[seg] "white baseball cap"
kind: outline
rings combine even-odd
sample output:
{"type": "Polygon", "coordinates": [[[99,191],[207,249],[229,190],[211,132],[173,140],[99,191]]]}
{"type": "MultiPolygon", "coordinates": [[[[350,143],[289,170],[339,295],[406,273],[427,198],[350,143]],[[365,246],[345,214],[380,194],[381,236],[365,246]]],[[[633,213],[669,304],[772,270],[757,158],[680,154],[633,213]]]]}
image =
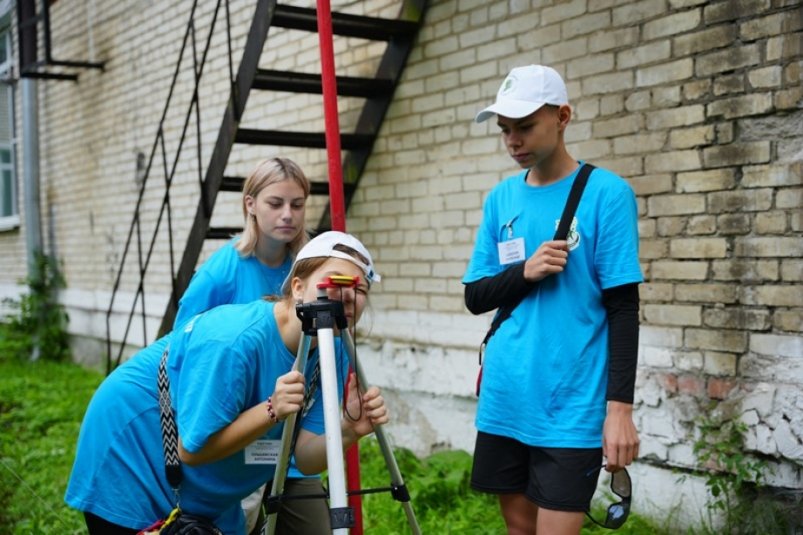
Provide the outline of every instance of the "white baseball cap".
{"type": "Polygon", "coordinates": [[[479,112],[474,119],[479,124],[494,115],[517,119],[525,117],[533,113],[545,105],[561,105],[568,104],[567,90],[564,82],[558,72],[549,67],[541,65],[529,65],[512,69],[503,82],[498,90],[495,103],[479,112]]]}
{"type": "MultiPolygon", "coordinates": [[[[381,281],[381,277],[375,270],[372,258],[366,247],[355,236],[338,231],[328,231],[322,233],[311,240],[298,252],[294,260],[293,265],[301,260],[315,258],[338,258],[346,260],[356,265],[363,271],[365,278],[369,284],[381,281]],[[335,249],[339,245],[349,247],[361,255],[367,260],[367,264],[345,252],[335,249]]],[[[283,286],[289,284],[289,274],[283,286]]]]}

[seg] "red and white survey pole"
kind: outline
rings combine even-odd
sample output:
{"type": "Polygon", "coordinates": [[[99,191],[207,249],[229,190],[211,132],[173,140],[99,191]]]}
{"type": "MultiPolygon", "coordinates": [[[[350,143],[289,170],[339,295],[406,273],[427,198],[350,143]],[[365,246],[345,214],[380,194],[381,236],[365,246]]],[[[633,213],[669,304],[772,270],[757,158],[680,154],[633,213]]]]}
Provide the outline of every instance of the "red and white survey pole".
{"type": "MultiPolygon", "coordinates": [[[[331,11],[329,0],[317,0],[317,19],[320,50],[325,130],[329,177],[330,217],[332,230],[345,232],[345,206],[342,173],[340,134],[338,115],[336,78],[335,73],[331,11]]],[[[359,450],[356,443],[346,453],[347,482],[349,490],[361,489],[360,477],[359,450]]],[[[353,508],[355,524],[351,530],[351,535],[363,535],[361,500],[360,495],[353,495],[348,498],[349,506],[353,508]]]]}

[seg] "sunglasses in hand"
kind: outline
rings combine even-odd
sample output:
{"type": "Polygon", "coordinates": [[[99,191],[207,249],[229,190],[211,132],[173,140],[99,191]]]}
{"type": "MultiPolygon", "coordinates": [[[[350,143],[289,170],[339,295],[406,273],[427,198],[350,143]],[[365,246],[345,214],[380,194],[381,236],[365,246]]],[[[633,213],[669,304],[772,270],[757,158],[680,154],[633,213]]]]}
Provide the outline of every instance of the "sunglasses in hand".
{"type": "MultiPolygon", "coordinates": [[[[632,487],[630,477],[626,469],[623,468],[611,474],[611,483],[610,487],[612,492],[622,500],[608,506],[605,521],[601,522],[596,519],[587,510],[586,514],[594,523],[608,529],[618,529],[623,525],[629,516],[631,500],[631,493],[632,487]]],[[[591,472],[590,475],[600,469],[598,468],[591,472]]],[[[604,464],[601,468],[605,468],[604,464]]]]}

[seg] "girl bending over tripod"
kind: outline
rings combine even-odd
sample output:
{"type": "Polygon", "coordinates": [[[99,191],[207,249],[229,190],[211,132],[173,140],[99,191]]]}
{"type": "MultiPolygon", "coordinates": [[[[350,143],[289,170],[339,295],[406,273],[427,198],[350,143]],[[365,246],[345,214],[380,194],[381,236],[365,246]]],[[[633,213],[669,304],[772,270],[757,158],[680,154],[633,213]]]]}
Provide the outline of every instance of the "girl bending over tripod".
{"type": "MultiPolygon", "coordinates": [[[[342,301],[349,326],[356,324],[362,314],[370,284],[377,279],[370,254],[355,237],[337,232],[327,232],[310,241],[297,255],[278,302],[263,300],[247,304],[223,305],[194,317],[179,329],[148,346],[112,373],[102,384],[91,401],[82,424],[75,461],[65,499],[69,505],[84,512],[90,534],[135,533],[168,516],[178,503],[184,515],[197,515],[227,534],[244,533],[245,523],[240,501],[273,476],[276,465],[265,452],[277,451],[285,417],[303,410],[306,383],[303,374],[291,370],[301,337],[301,322],[296,315],[295,303],[314,301],[318,295],[318,283],[339,276],[359,278],[354,286],[337,286],[325,290],[330,299],[342,301]],[[182,479],[177,496],[167,479],[160,421],[158,373],[165,350],[167,379],[178,433],[177,451],[181,464],[182,479]]],[[[338,388],[347,387],[346,416],[340,420],[344,449],[389,420],[384,401],[376,386],[360,393],[353,376],[347,377],[348,363],[337,338],[335,352],[339,371],[338,388]]],[[[321,391],[316,388],[310,410],[303,415],[293,457],[303,473],[318,473],[327,467],[321,391]]],[[[312,352],[307,370],[317,363],[317,351],[312,352]]]]}

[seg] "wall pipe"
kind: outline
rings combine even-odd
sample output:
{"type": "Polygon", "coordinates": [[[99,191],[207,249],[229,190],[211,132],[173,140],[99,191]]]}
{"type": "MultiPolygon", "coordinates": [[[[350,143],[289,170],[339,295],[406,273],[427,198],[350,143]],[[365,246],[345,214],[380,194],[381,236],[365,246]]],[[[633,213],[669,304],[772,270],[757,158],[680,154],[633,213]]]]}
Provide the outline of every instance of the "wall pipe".
{"type": "Polygon", "coordinates": [[[37,80],[29,78],[22,78],[20,82],[22,87],[21,95],[22,99],[23,204],[24,214],[24,226],[29,278],[39,277],[36,262],[37,254],[43,253],[43,245],[41,224],[40,193],[39,143],[38,120],[38,105],[37,80]]]}

